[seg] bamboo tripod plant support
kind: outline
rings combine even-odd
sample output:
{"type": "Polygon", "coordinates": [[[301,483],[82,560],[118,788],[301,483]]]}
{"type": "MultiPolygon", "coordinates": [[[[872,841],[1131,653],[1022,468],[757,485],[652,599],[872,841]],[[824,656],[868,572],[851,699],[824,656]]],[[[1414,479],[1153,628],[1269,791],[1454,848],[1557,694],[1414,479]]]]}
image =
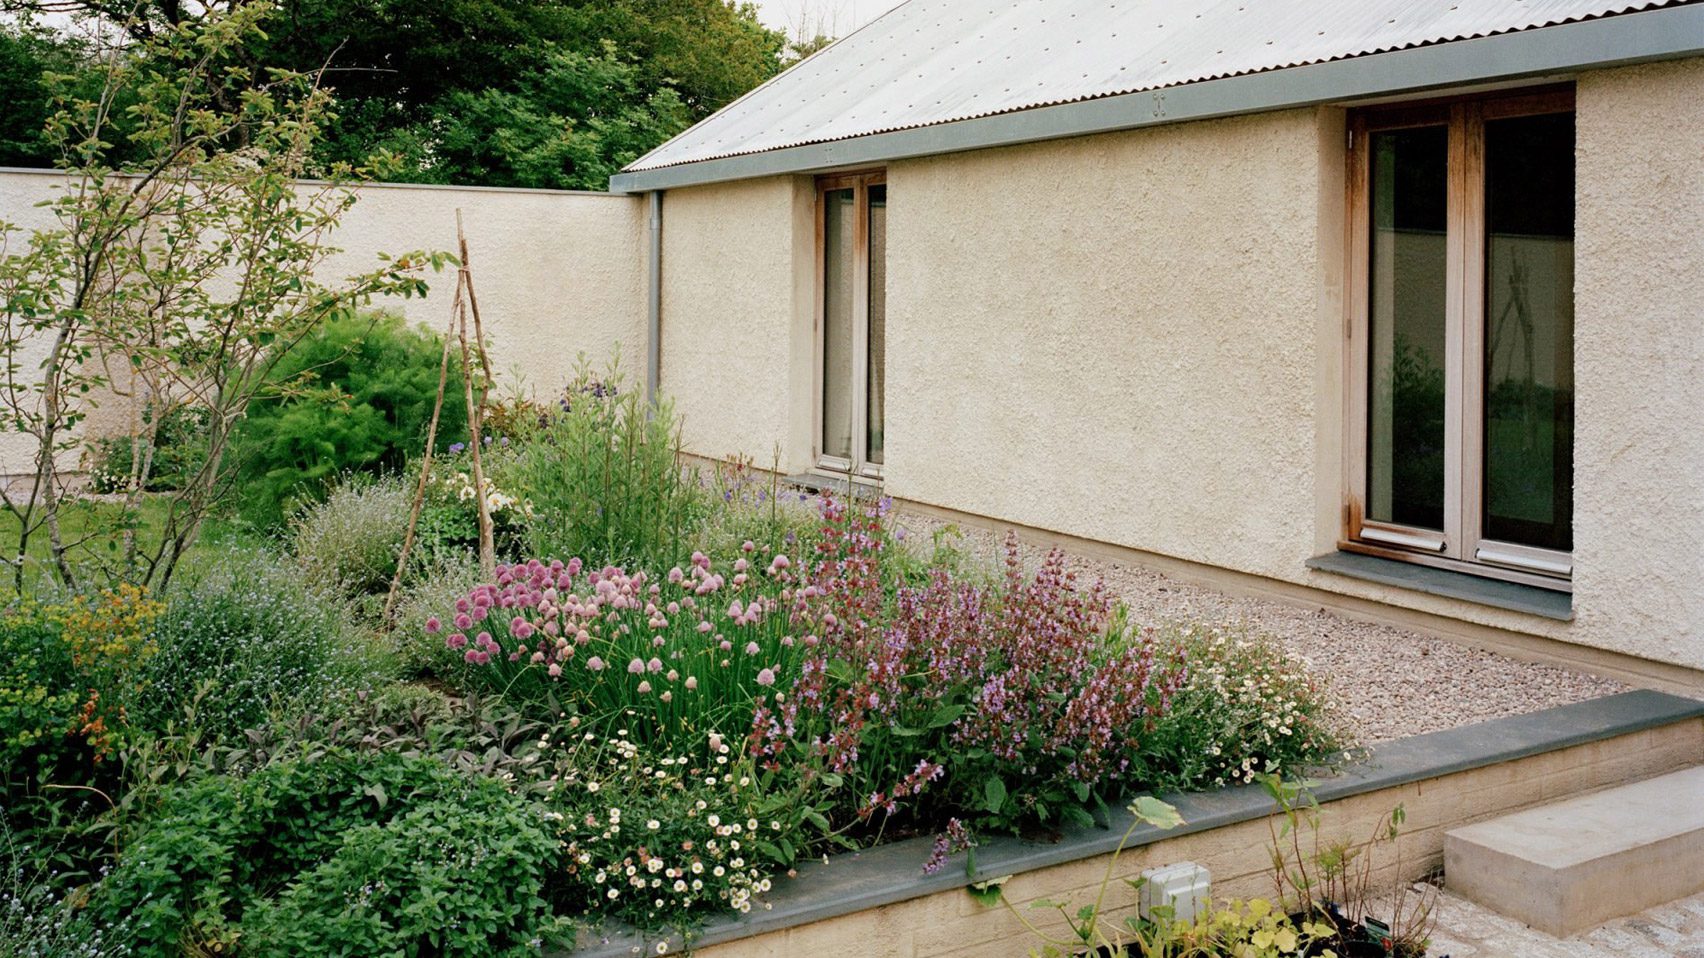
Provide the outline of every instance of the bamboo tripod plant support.
{"type": "Polygon", "coordinates": [[[469,252],[460,209],[456,211],[459,264],[456,285],[441,355],[438,386],[405,535],[386,600],[382,620],[384,629],[391,629],[408,559],[412,550],[430,476],[437,431],[445,398],[452,347],[459,343],[460,362],[467,413],[468,436],[479,531],[479,557],[482,574],[488,581],[495,578],[495,553],[490,505],[485,483],[482,454],[484,406],[493,378],[472,276],[469,252]],[[476,396],[474,381],[474,356],[476,351],[482,376],[476,396]],[[473,336],[471,347],[467,328],[472,314],[473,336]]]}

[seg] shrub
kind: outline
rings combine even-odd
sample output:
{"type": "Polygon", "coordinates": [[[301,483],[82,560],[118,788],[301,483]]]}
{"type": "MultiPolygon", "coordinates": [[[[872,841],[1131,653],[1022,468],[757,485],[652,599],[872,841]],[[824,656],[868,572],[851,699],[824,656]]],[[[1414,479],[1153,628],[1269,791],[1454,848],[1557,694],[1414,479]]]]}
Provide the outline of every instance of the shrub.
{"type": "MultiPolygon", "coordinates": [[[[283,520],[291,503],[319,497],[333,477],[355,471],[374,473],[400,470],[409,455],[421,449],[437,392],[442,342],[427,331],[409,328],[396,316],[366,315],[331,322],[284,354],[270,374],[277,396],[252,403],[235,442],[234,453],[241,463],[242,513],[259,526],[274,526],[283,520]]],[[[448,384],[438,434],[442,446],[467,433],[464,392],[458,372],[448,384]]]]}
{"type": "Polygon", "coordinates": [[[306,579],[298,569],[259,553],[231,552],[193,580],[175,587],[154,631],[158,650],[142,672],[151,693],[134,709],[133,720],[156,730],[182,718],[186,706],[192,706],[198,723],[217,738],[229,738],[262,721],[271,709],[323,700],[368,684],[383,665],[365,640],[351,633],[336,594],[306,579]]]}
{"type": "Polygon", "coordinates": [[[372,480],[355,478],[334,487],[324,501],[304,506],[291,522],[291,549],[310,579],[352,597],[384,592],[389,589],[406,529],[411,503],[411,492],[399,478],[372,480]]]}
{"type": "MultiPolygon", "coordinates": [[[[149,405],[143,413],[144,423],[157,414],[161,417],[153,439],[153,458],[149,468],[146,490],[155,491],[181,489],[205,464],[208,450],[206,440],[208,412],[204,406],[174,405],[162,413],[155,405],[149,405]]],[[[91,485],[96,493],[124,492],[128,489],[138,465],[134,458],[141,453],[136,437],[125,436],[90,439],[86,448],[91,485]]]]}
{"type": "Polygon", "coordinates": [[[1156,787],[1181,788],[1221,787],[1254,782],[1263,773],[1284,774],[1321,761],[1345,745],[1327,704],[1327,695],[1305,668],[1272,643],[1232,630],[1189,623],[1148,630],[1166,648],[1175,649],[1188,670],[1186,679],[1173,697],[1171,709],[1147,735],[1144,777],[1156,787]]]}
{"type": "Polygon", "coordinates": [[[707,497],[695,474],[678,463],[677,424],[669,404],[649,407],[639,393],[624,390],[618,366],[613,363],[602,379],[594,378],[583,364],[574,382],[565,390],[547,422],[517,453],[512,464],[494,473],[499,485],[533,504],[534,515],[527,525],[527,544],[532,555],[558,557],[579,556],[596,565],[615,564],[637,569],[661,569],[687,552],[704,512],[707,497]]]}
{"type": "Polygon", "coordinates": [[[89,764],[102,760],[120,746],[129,729],[127,708],[133,706],[146,686],[145,668],[156,649],[151,633],[163,606],[137,586],[127,585],[50,602],[20,601],[0,610],[0,767],[7,769],[6,779],[35,772],[68,774],[77,782],[86,781],[89,764]]]}
{"type": "Polygon", "coordinates": [[[556,851],[537,809],[510,795],[494,780],[460,774],[434,759],[386,752],[360,753],[332,748],[263,768],[244,780],[217,775],[171,789],[151,826],[128,848],[102,888],[96,907],[105,916],[131,919],[139,955],[160,956],[227,951],[240,940],[244,952],[260,955],[323,954],[521,954],[548,923],[542,885],[556,851]]]}

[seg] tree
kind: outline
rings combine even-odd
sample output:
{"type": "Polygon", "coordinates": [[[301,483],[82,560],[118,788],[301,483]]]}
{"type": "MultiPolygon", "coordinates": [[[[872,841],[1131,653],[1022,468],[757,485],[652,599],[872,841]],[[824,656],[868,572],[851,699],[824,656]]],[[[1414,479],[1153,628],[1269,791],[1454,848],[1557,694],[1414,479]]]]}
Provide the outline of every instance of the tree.
{"type": "Polygon", "coordinates": [[[402,150],[419,151],[402,165],[398,178],[439,183],[477,183],[494,186],[601,190],[620,168],[689,125],[687,109],[670,87],[647,93],[637,66],[618,55],[612,42],[597,57],[573,52],[551,53],[535,72],[521,78],[514,89],[451,93],[441,116],[416,129],[412,140],[398,144],[402,150]]]}
{"type": "MultiPolygon", "coordinates": [[[[138,389],[156,413],[146,420],[157,424],[172,406],[188,403],[207,411],[207,458],[169,498],[157,536],[146,543],[128,535],[115,575],[158,587],[168,581],[210,512],[230,490],[236,472],[227,454],[237,424],[254,398],[280,387],[270,374],[292,347],[332,319],[348,316],[377,296],[424,293],[423,269],[445,262],[446,254],[408,253],[335,284],[316,276],[332,249],[326,240],[356,196],[343,182],[355,170],[335,169],[329,183],[298,184],[313,152],[329,99],[314,73],[249,72],[240,57],[272,10],[259,3],[156,32],[141,47],[112,51],[105,61],[107,80],[96,99],[66,98],[47,125],[68,173],[64,193],[50,204],[59,226],[32,233],[22,251],[0,256],[0,409],[5,427],[27,435],[35,448],[33,480],[24,495],[3,497],[19,524],[15,580],[21,589],[29,539],[45,530],[58,577],[69,586],[77,579],[59,523],[61,496],[57,457],[77,442],[76,428],[103,387],[138,389]],[[127,111],[136,159],[115,163],[108,134],[116,105],[126,91],[136,101],[127,111]]],[[[154,441],[150,426],[132,442],[131,507],[146,486],[154,441]]]]}
{"type": "Polygon", "coordinates": [[[4,121],[0,123],[0,166],[51,167],[55,159],[53,146],[45,133],[52,111],[50,81],[54,74],[73,74],[87,61],[84,49],[74,38],[39,26],[28,20],[20,23],[0,22],[0,103],[6,104],[4,121]]]}
{"type": "MultiPolygon", "coordinates": [[[[786,38],[759,23],[754,5],[712,0],[278,0],[278,12],[232,56],[256,76],[272,68],[320,74],[334,98],[335,115],[325,119],[315,155],[320,162],[364,165],[381,148],[398,163],[386,178],[438,182],[489,167],[499,179],[459,179],[471,184],[605,187],[573,169],[610,166],[617,156],[635,157],[774,75],[781,68],[786,38]],[[516,142],[494,144],[492,157],[474,158],[451,138],[476,132],[516,142]],[[539,153],[570,153],[580,158],[565,175],[539,179],[539,153]],[[588,79],[610,78],[617,89],[565,95],[563,80],[574,75],[588,79]],[[464,153],[448,163],[437,157],[441,148],[464,153]],[[474,123],[461,122],[469,108],[481,114],[474,123]]],[[[0,0],[14,9],[74,10],[121,24],[137,43],[249,5],[258,0],[195,3],[167,0],[0,0]]]]}

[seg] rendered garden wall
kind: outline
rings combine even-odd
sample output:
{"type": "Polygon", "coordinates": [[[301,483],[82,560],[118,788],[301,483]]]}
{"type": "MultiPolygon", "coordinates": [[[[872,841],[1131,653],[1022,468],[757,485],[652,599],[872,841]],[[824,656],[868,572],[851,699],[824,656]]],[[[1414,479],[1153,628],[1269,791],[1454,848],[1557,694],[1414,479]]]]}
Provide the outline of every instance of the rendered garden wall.
{"type": "MultiPolygon", "coordinates": [[[[360,198],[329,242],[342,251],[326,263],[326,274],[334,276],[372,269],[377,252],[398,253],[419,249],[456,249],[456,210],[462,211],[480,305],[492,343],[494,364],[506,387],[519,382],[545,396],[567,381],[580,352],[601,365],[618,345],[628,374],[641,383],[644,375],[646,296],[645,211],[639,198],[599,193],[387,185],[363,187],[360,198]]],[[[51,171],[0,170],[0,220],[22,228],[10,242],[27,243],[28,229],[48,227],[51,217],[35,205],[56,196],[66,179],[51,171]]],[[[409,321],[442,330],[449,314],[455,274],[447,272],[429,279],[433,292],[425,299],[389,301],[376,306],[402,313],[409,321]]],[[[29,472],[32,448],[16,434],[0,432],[0,477],[29,472]]],[[[128,401],[109,396],[88,423],[92,433],[123,431],[131,408],[128,401]]],[[[24,366],[33,367],[46,352],[24,357],[24,366]]],[[[61,468],[77,468],[73,455],[61,468]]]]}

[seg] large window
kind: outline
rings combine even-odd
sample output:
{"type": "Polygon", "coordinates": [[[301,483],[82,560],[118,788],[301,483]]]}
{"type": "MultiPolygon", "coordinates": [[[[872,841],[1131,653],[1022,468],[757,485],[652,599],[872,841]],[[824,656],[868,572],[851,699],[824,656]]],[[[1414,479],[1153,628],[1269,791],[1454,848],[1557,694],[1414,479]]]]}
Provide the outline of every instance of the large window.
{"type": "Polygon", "coordinates": [[[1571,91],[1545,92],[1358,112],[1351,117],[1351,370],[1348,548],[1564,589],[1572,569],[1573,411],[1574,120],[1571,91]]]}
{"type": "Polygon", "coordinates": [[[886,184],[882,172],[826,177],[818,181],[819,289],[817,326],[818,340],[817,464],[821,469],[873,478],[880,476],[884,450],[886,184]]]}

